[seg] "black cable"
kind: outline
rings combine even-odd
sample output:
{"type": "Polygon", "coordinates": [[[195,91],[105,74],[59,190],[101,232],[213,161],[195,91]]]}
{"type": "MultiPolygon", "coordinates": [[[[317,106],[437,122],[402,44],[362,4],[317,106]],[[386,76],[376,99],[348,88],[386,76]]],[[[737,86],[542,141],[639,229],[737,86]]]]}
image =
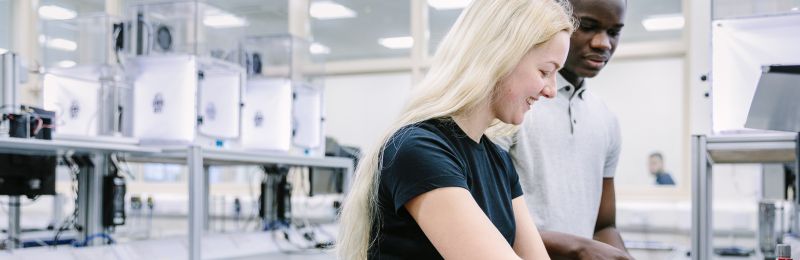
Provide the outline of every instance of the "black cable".
{"type": "Polygon", "coordinates": [[[291,227],[285,227],[278,230],[272,231],[272,238],[273,242],[278,249],[282,254],[291,255],[311,255],[325,253],[325,250],[319,248],[313,247],[305,247],[297,244],[292,241],[289,234],[286,229],[291,229],[291,227]],[[277,235],[282,235],[288,244],[295,248],[293,249],[287,249],[281,246],[276,238],[277,235]]]}
{"type": "Polygon", "coordinates": [[[58,244],[59,238],[63,231],[69,230],[71,228],[75,228],[80,229],[80,227],[76,227],[79,203],[78,194],[78,175],[80,170],[77,165],[75,161],[71,157],[71,155],[66,155],[62,158],[64,162],[70,170],[71,176],[72,184],[71,184],[74,195],[74,205],[72,214],[66,219],[62,223],[57,229],[53,241],[53,247],[56,247],[58,244]]]}
{"type": "Polygon", "coordinates": [[[119,23],[119,27],[115,26],[114,31],[112,34],[112,36],[114,40],[114,52],[116,61],[119,66],[124,70],[125,68],[123,63],[121,59],[120,60],[119,52],[124,49],[124,35],[123,35],[125,23],[119,23]],[[123,37],[119,37],[122,35],[123,37]]]}
{"type": "MultiPolygon", "coordinates": [[[[249,194],[251,199],[251,203],[253,204],[253,208],[251,213],[245,220],[242,230],[247,230],[251,222],[255,222],[254,219],[258,218],[259,208],[259,200],[253,191],[252,182],[254,171],[251,169],[248,174],[248,182],[247,182],[249,194]]],[[[258,227],[256,224],[256,230],[258,227]]]]}

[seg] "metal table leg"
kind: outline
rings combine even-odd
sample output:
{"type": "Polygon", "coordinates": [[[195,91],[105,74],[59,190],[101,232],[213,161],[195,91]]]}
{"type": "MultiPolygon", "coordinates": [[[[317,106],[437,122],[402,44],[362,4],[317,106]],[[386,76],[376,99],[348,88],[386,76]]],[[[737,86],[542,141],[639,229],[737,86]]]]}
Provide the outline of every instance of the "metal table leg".
{"type": "Polygon", "coordinates": [[[7,241],[6,245],[8,249],[12,250],[21,246],[20,239],[21,228],[20,227],[20,217],[21,213],[20,198],[19,196],[9,196],[9,204],[8,219],[9,221],[7,233],[7,241]]]}
{"type": "MultiPolygon", "coordinates": [[[[203,173],[202,178],[204,187],[209,192],[204,192],[202,197],[205,207],[203,211],[203,227],[205,231],[210,231],[210,214],[209,210],[210,206],[210,187],[209,183],[210,173],[210,167],[204,164],[203,168],[203,173]]],[[[224,213],[224,208],[223,211],[224,213]]],[[[224,222],[224,217],[223,220],[224,222]]]]}
{"type": "Polygon", "coordinates": [[[692,137],[692,184],[693,188],[692,199],[692,224],[691,237],[692,249],[691,258],[694,260],[703,260],[710,259],[711,253],[711,234],[712,228],[711,224],[712,212],[711,198],[712,190],[712,182],[711,163],[708,158],[706,137],[702,135],[692,137]]]}
{"type": "Polygon", "coordinates": [[[205,200],[204,201],[205,191],[203,165],[202,148],[198,146],[190,146],[187,160],[187,164],[189,175],[189,231],[188,235],[189,247],[189,260],[201,260],[201,244],[204,226],[205,200]]]}
{"type": "Polygon", "coordinates": [[[795,177],[795,201],[793,219],[793,223],[791,223],[791,227],[793,232],[800,232],[800,192],[796,191],[800,188],[800,133],[799,131],[795,141],[796,142],[795,147],[795,165],[794,169],[795,177]]]}
{"type": "MultiPolygon", "coordinates": [[[[90,176],[91,181],[89,188],[89,222],[84,225],[84,230],[88,236],[104,233],[102,213],[103,207],[103,180],[108,168],[108,159],[106,155],[100,154],[94,154],[92,157],[94,168],[90,176]]],[[[87,241],[87,245],[100,245],[104,244],[104,239],[94,239],[91,241],[87,241]]]]}
{"type": "MultiPolygon", "coordinates": [[[[81,228],[78,237],[78,241],[86,241],[93,235],[103,232],[102,221],[102,182],[106,167],[106,158],[102,155],[95,155],[91,156],[81,156],[76,159],[80,168],[78,179],[78,218],[78,224],[81,228]]],[[[97,241],[92,241],[86,245],[94,245],[101,244],[102,240],[97,241]]]]}
{"type": "Polygon", "coordinates": [[[352,183],[354,176],[354,168],[353,166],[349,166],[345,168],[343,179],[344,184],[343,185],[343,194],[347,195],[349,193],[351,186],[352,188],[352,183]]]}

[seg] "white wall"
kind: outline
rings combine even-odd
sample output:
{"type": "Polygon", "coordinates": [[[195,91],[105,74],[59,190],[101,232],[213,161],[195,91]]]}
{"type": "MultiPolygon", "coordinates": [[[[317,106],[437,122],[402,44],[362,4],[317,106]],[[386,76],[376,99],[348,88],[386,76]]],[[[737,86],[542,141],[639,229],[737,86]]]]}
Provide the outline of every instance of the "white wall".
{"type": "MultiPolygon", "coordinates": [[[[623,147],[620,162],[617,172],[617,185],[635,185],[650,184],[654,182],[647,172],[647,156],[654,151],[661,151],[664,155],[667,169],[679,183],[683,181],[680,177],[683,163],[683,78],[683,59],[679,57],[611,61],[598,77],[591,79],[588,83],[591,90],[605,100],[610,109],[618,115],[622,129],[623,147]]],[[[377,74],[334,76],[326,78],[325,91],[327,134],[337,139],[344,144],[353,145],[365,148],[377,139],[397,116],[407,100],[411,86],[411,73],[392,73],[390,74],[377,74]]]]}
{"type": "Polygon", "coordinates": [[[683,147],[685,141],[682,136],[684,126],[683,109],[684,69],[682,57],[622,60],[612,60],[598,76],[587,81],[589,90],[600,96],[619,119],[623,141],[620,159],[615,180],[617,185],[637,185],[654,184],[654,180],[648,173],[647,160],[650,153],[658,151],[664,155],[666,170],[671,173],[678,184],[686,180],[681,179],[684,156],[683,147]]]}
{"type": "Polygon", "coordinates": [[[6,0],[0,0],[0,48],[10,49],[11,42],[10,44],[11,29],[11,5],[10,1],[6,0]]]}
{"type": "Polygon", "coordinates": [[[362,75],[332,76],[327,78],[325,84],[326,134],[335,138],[342,144],[358,146],[363,150],[376,141],[399,115],[408,98],[411,87],[411,73],[392,73],[390,74],[372,74],[362,75]]]}
{"type": "MultiPolygon", "coordinates": [[[[682,147],[686,141],[682,140],[683,126],[683,59],[679,57],[641,59],[615,60],[597,77],[588,82],[591,91],[601,96],[612,111],[616,113],[621,123],[623,139],[623,148],[616,178],[617,185],[641,186],[653,183],[647,172],[646,158],[654,150],[660,150],[665,156],[667,170],[671,171],[679,184],[690,185],[689,180],[680,179],[684,155],[682,147]]],[[[325,95],[327,119],[327,134],[338,139],[341,143],[363,147],[375,141],[398,115],[410,93],[411,77],[409,73],[391,73],[327,77],[325,95]]],[[[745,216],[752,216],[760,193],[760,165],[714,165],[714,199],[716,207],[727,213],[719,213],[719,223],[726,227],[736,226],[725,221],[745,221],[741,225],[754,226],[755,217],[732,219],[729,214],[732,208],[739,207],[735,212],[746,211],[745,216]]],[[[673,199],[683,199],[682,205],[688,215],[688,195],[681,198],[663,198],[674,203],[682,203],[673,199]]],[[[639,199],[632,197],[617,197],[622,202],[639,199]]],[[[622,217],[620,223],[639,220],[622,217]]],[[[668,226],[672,224],[660,223],[668,226]]]]}

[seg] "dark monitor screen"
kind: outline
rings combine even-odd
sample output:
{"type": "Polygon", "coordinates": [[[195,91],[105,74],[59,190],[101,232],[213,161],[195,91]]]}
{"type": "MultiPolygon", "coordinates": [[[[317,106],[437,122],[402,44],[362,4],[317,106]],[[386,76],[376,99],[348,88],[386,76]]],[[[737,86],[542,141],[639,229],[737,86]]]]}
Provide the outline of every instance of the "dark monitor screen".
{"type": "MultiPolygon", "coordinates": [[[[310,189],[309,196],[312,196],[322,194],[343,194],[345,169],[320,168],[312,167],[309,173],[310,189]]],[[[341,145],[330,137],[326,138],[326,156],[345,158],[353,159],[353,169],[355,169],[360,156],[360,149],[355,147],[341,145]]]]}
{"type": "Polygon", "coordinates": [[[309,174],[310,187],[309,196],[328,194],[340,194],[343,190],[343,170],[339,169],[319,168],[311,167],[309,174]]]}

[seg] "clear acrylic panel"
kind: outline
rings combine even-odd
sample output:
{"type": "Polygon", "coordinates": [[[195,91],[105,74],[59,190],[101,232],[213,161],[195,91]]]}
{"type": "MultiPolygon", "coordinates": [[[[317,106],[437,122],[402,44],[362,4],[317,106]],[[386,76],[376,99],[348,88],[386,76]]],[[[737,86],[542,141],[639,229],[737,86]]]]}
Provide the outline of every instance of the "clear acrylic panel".
{"type": "Polygon", "coordinates": [[[314,37],[313,43],[318,44],[314,52],[326,55],[328,61],[389,58],[409,58],[411,45],[410,20],[410,1],[333,0],[312,0],[310,8],[310,19],[311,33],[314,37]],[[327,12],[331,9],[340,10],[335,13],[327,12]],[[337,5],[337,7],[331,7],[331,3],[337,5]],[[385,40],[389,40],[389,44],[385,44],[385,40]],[[384,44],[380,43],[384,39],[384,44]]]}
{"type": "Polygon", "coordinates": [[[782,14],[800,13],[800,0],[713,0],[712,5],[713,20],[761,16],[784,15],[782,14]]]}
{"type": "Polygon", "coordinates": [[[100,14],[96,14],[65,20],[43,20],[42,25],[42,32],[39,37],[39,42],[42,49],[42,56],[43,66],[51,68],[68,68],[80,65],[93,65],[106,64],[116,59],[112,45],[119,30],[115,30],[114,24],[119,23],[119,19],[100,14]]]}
{"type": "Polygon", "coordinates": [[[299,82],[306,82],[315,85],[321,85],[324,74],[324,64],[326,59],[324,55],[316,55],[312,53],[312,46],[307,40],[284,34],[279,35],[255,36],[245,38],[241,44],[241,52],[242,56],[240,59],[241,64],[246,67],[250,77],[284,78],[299,82]]]}
{"type": "Polygon", "coordinates": [[[438,9],[430,5],[428,6],[429,24],[429,44],[428,49],[430,56],[434,55],[439,45],[456,21],[464,9],[460,8],[446,9],[438,9]]]}
{"type": "MultiPolygon", "coordinates": [[[[628,1],[625,18],[625,25],[621,35],[621,44],[636,42],[659,41],[676,41],[681,39],[684,26],[673,26],[668,29],[659,29],[647,28],[644,24],[647,19],[677,19],[678,23],[683,22],[682,5],[682,0],[639,0],[637,1],[628,1]]],[[[463,8],[444,8],[430,3],[434,1],[429,1],[428,9],[429,19],[429,41],[428,52],[432,56],[447,33],[454,24],[463,10],[463,8]]]]}
{"type": "Polygon", "coordinates": [[[239,38],[244,36],[250,23],[246,17],[232,13],[214,5],[197,1],[172,1],[168,2],[148,2],[129,5],[127,13],[132,22],[131,53],[137,55],[188,54],[202,56],[208,56],[235,61],[239,38]]]}
{"type": "Polygon", "coordinates": [[[625,25],[621,33],[621,45],[634,42],[663,41],[679,41],[682,37],[683,31],[686,27],[683,12],[682,0],[638,0],[636,1],[627,1],[627,7],[625,21],[625,25]]]}
{"type": "MultiPolygon", "coordinates": [[[[55,15],[50,15],[56,19],[69,19],[64,16],[66,14],[73,14],[79,16],[84,16],[88,14],[104,12],[105,10],[105,0],[38,0],[39,7],[46,6],[55,6],[66,9],[65,12],[61,11],[55,12],[55,15]]],[[[42,11],[38,9],[40,19],[48,19],[47,15],[43,15],[42,11]]],[[[45,14],[53,14],[53,12],[48,12],[45,14]]]]}
{"type": "Polygon", "coordinates": [[[248,24],[247,30],[250,35],[283,34],[288,33],[288,4],[290,0],[207,0],[206,2],[235,15],[246,19],[248,24]]]}
{"type": "Polygon", "coordinates": [[[56,124],[55,135],[63,137],[88,137],[101,135],[130,136],[130,113],[132,92],[129,84],[125,82],[121,67],[118,65],[122,46],[121,35],[122,24],[120,19],[102,14],[94,14],[62,20],[43,20],[40,41],[42,60],[46,72],[42,81],[42,101],[45,108],[56,112],[56,124]]]}

